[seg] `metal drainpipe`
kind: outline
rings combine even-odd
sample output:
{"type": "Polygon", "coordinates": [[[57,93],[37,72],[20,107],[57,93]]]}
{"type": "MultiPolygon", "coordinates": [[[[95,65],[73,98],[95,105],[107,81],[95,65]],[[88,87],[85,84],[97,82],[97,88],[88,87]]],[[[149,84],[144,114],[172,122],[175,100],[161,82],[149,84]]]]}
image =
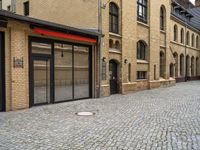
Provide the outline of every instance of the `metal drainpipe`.
{"type": "Polygon", "coordinates": [[[185,20],[185,82],[187,82],[187,69],[188,71],[187,64],[187,55],[186,57],[187,51],[187,30],[186,32],[187,28],[187,23],[185,20]]]}
{"type": "Polygon", "coordinates": [[[102,63],[101,56],[102,58],[101,54],[102,56],[101,50],[101,46],[102,38],[101,40],[102,36],[101,38],[102,35],[102,0],[98,0],[98,32],[100,32],[101,34],[98,41],[98,45],[99,49],[98,47],[99,53],[99,91],[98,95],[99,93],[98,97],[101,97],[101,75],[102,63]]]}

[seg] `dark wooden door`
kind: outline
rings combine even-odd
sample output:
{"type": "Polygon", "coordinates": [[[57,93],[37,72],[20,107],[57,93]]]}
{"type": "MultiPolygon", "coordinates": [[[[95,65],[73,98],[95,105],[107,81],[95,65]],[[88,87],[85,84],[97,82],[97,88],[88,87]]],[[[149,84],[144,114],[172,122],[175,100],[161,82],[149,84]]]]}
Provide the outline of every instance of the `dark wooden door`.
{"type": "Polygon", "coordinates": [[[118,73],[117,68],[117,63],[116,62],[111,60],[109,64],[109,68],[110,78],[110,93],[113,94],[117,94],[118,92],[118,80],[117,71],[118,73]]]}
{"type": "Polygon", "coordinates": [[[5,56],[4,51],[5,53],[4,48],[4,33],[2,32],[0,32],[0,111],[5,111],[5,56]]]}

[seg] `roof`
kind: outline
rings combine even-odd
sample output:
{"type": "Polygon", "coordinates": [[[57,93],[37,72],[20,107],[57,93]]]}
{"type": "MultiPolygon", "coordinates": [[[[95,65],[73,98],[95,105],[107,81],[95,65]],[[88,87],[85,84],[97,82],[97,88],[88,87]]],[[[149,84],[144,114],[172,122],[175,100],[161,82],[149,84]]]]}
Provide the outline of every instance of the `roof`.
{"type": "Polygon", "coordinates": [[[186,8],[177,2],[177,0],[172,0],[172,5],[174,5],[174,8],[180,10],[178,11],[182,13],[178,13],[177,11],[172,11],[172,15],[184,22],[188,24],[187,25],[191,26],[191,27],[195,28],[195,29],[200,31],[200,7],[195,7],[186,9],[186,8]]]}
{"type": "Polygon", "coordinates": [[[29,17],[16,14],[8,11],[2,10],[0,10],[0,20],[6,21],[5,20],[11,19],[26,23],[30,24],[32,26],[41,27],[50,29],[60,31],[69,33],[79,35],[91,37],[96,38],[102,35],[97,31],[91,30],[86,30],[73,27],[68,26],[55,23],[38,19],[29,17]]]}

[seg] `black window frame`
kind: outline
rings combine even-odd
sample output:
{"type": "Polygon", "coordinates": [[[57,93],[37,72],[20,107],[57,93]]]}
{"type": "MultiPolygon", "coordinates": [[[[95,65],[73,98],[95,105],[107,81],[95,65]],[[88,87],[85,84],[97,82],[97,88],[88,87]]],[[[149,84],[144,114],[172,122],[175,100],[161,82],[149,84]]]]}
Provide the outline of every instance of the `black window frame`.
{"type": "Polygon", "coordinates": [[[177,32],[178,34],[178,29],[177,25],[174,25],[174,31],[173,29],[174,33],[173,31],[174,37],[173,41],[174,40],[176,43],[178,38],[177,34],[178,36],[177,32]]]}
{"type": "Polygon", "coordinates": [[[165,12],[163,7],[161,7],[160,10],[160,30],[164,31],[165,29],[165,12]]]}
{"type": "Polygon", "coordinates": [[[147,71],[137,71],[137,80],[144,80],[148,78],[146,76],[147,72],[147,71]]]}
{"type": "Polygon", "coordinates": [[[188,45],[190,45],[190,33],[191,32],[187,31],[186,38],[186,45],[190,46],[188,45]]]}
{"type": "Polygon", "coordinates": [[[184,43],[184,30],[185,29],[181,28],[181,32],[180,33],[181,37],[180,40],[182,41],[180,41],[183,45],[184,43]]]}
{"type": "Polygon", "coordinates": [[[197,34],[196,39],[196,47],[198,50],[199,46],[199,36],[197,34]]]}
{"type": "Polygon", "coordinates": [[[115,3],[111,2],[109,5],[109,31],[113,33],[119,34],[119,9],[117,5],[115,3]],[[114,23],[114,19],[116,22],[117,23],[114,23]]]}
{"type": "Polygon", "coordinates": [[[30,13],[29,10],[30,12],[29,1],[27,1],[23,3],[24,7],[24,16],[29,16],[30,13]]]}
{"type": "MultiPolygon", "coordinates": [[[[92,79],[93,73],[93,67],[92,60],[93,58],[92,45],[80,43],[73,42],[60,40],[46,38],[33,36],[29,36],[29,78],[29,107],[37,106],[40,105],[44,105],[42,104],[34,104],[34,93],[33,86],[34,88],[33,71],[33,61],[38,58],[45,59],[49,59],[51,64],[50,65],[50,75],[51,80],[50,87],[52,92],[51,93],[50,98],[50,102],[49,104],[59,103],[66,102],[82,100],[92,98],[94,90],[93,87],[93,83],[92,79]],[[74,98],[70,100],[65,100],[57,102],[55,100],[55,63],[55,59],[54,48],[55,50],[54,44],[56,43],[63,44],[67,44],[72,45],[73,53],[74,56],[74,48],[75,46],[79,46],[88,47],[89,49],[89,91],[89,97],[78,98],[74,98]],[[40,43],[49,44],[51,45],[51,54],[41,54],[33,53],[32,50],[32,42],[36,42],[40,43]]],[[[73,95],[74,93],[74,86],[73,88],[73,95]]],[[[73,87],[74,85],[74,80],[73,82],[73,87]]]]}
{"type": "Polygon", "coordinates": [[[137,59],[140,60],[146,60],[146,44],[142,41],[138,41],[137,44],[137,59]]]}
{"type": "Polygon", "coordinates": [[[139,21],[147,24],[148,23],[147,19],[148,11],[148,4],[147,0],[137,0],[137,20],[139,21]],[[140,7],[141,9],[142,14],[140,14],[140,7]]]}

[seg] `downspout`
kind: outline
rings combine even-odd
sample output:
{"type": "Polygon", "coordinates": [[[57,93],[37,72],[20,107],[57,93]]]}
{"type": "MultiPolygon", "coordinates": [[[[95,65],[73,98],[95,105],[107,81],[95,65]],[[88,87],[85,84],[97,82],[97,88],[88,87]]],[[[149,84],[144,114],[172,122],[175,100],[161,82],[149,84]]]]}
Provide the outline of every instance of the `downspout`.
{"type": "Polygon", "coordinates": [[[187,82],[187,69],[188,71],[187,64],[187,55],[186,57],[187,51],[187,31],[186,31],[188,27],[187,28],[187,23],[185,20],[185,82],[187,82]]]}
{"type": "Polygon", "coordinates": [[[102,67],[102,63],[101,56],[102,58],[101,54],[102,56],[101,50],[101,46],[102,38],[101,40],[102,36],[101,38],[102,32],[102,0],[98,0],[98,31],[101,35],[99,37],[98,43],[99,57],[99,76],[98,74],[99,80],[99,87],[98,92],[99,90],[98,97],[101,97],[101,77],[102,67]]]}

